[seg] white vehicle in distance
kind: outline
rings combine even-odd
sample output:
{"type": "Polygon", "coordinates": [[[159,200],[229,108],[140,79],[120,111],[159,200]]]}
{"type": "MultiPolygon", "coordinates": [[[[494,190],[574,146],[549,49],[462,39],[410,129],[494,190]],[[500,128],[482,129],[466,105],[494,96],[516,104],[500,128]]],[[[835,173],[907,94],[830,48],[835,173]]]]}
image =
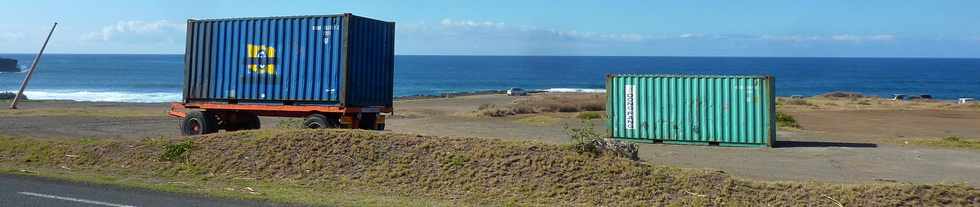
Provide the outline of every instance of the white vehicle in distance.
{"type": "Polygon", "coordinates": [[[528,92],[525,90],[521,88],[511,88],[507,90],[507,95],[510,96],[524,96],[528,95],[528,92]]]}

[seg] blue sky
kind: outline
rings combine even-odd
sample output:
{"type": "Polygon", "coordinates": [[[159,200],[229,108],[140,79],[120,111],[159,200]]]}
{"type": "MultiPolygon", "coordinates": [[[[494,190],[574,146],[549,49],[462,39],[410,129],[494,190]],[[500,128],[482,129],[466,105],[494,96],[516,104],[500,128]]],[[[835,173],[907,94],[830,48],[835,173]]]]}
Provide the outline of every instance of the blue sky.
{"type": "Polygon", "coordinates": [[[833,57],[980,57],[980,1],[845,1],[841,0],[807,1],[586,1],[578,0],[556,1],[512,0],[480,1],[427,0],[409,1],[205,1],[52,1],[5,1],[0,16],[0,53],[34,53],[51,23],[57,21],[61,23],[49,49],[55,53],[182,53],[184,43],[184,22],[189,18],[209,18],[350,13],[398,23],[396,54],[493,55],[628,55],[651,56],[754,56],[833,57]]]}

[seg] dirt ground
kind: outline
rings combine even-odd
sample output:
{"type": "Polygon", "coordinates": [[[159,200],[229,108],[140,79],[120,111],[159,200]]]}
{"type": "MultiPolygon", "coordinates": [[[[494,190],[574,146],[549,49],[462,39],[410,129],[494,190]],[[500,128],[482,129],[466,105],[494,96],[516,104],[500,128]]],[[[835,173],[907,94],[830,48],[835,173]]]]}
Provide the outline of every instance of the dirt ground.
{"type": "MultiPolygon", "coordinates": [[[[946,149],[902,144],[904,139],[933,138],[957,136],[973,140],[980,138],[980,109],[941,108],[919,106],[912,107],[885,105],[892,103],[884,102],[868,107],[863,103],[852,106],[847,104],[815,102],[813,106],[782,106],[784,111],[796,117],[803,129],[780,129],[775,148],[747,148],[646,144],[640,144],[640,158],[648,162],[679,167],[716,169],[740,177],[763,180],[779,181],[783,180],[852,183],[881,182],[944,183],[963,183],[980,187],[980,151],[965,149],[946,149]]],[[[473,112],[482,104],[507,105],[519,98],[497,95],[478,95],[447,98],[396,101],[394,115],[388,118],[387,129],[394,132],[442,136],[480,137],[507,139],[528,139],[551,143],[565,143],[569,140],[562,126],[581,127],[584,123],[574,117],[576,113],[550,113],[504,117],[480,117],[473,112]]],[[[97,103],[44,101],[23,103],[19,113],[0,109],[0,135],[48,138],[92,138],[99,137],[129,139],[177,135],[176,121],[165,116],[167,104],[97,103]]],[[[264,128],[276,127],[281,118],[262,118],[264,128]]],[[[592,121],[598,131],[605,132],[604,121],[592,121]]]]}

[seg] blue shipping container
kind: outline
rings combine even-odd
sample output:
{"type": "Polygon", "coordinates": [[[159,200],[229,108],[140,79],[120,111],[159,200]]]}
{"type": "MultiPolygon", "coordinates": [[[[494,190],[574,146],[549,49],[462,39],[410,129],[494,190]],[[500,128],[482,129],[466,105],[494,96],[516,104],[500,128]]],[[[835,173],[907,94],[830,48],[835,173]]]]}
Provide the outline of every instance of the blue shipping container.
{"type": "Polygon", "coordinates": [[[187,28],[187,43],[185,57],[184,102],[201,102],[254,103],[297,105],[336,105],[349,107],[392,106],[394,57],[394,23],[381,21],[347,14],[338,15],[188,20],[187,28]]]}

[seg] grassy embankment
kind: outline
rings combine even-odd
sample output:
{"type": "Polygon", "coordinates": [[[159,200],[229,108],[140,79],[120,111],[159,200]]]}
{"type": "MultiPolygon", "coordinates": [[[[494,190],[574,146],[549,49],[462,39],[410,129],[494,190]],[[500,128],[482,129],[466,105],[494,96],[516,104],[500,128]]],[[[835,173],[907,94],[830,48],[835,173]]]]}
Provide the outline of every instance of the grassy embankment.
{"type": "Polygon", "coordinates": [[[767,182],[738,179],[721,172],[668,167],[633,161],[615,156],[577,151],[570,147],[531,142],[521,142],[476,138],[435,137],[350,130],[261,130],[172,139],[148,139],[139,141],[75,140],[42,140],[15,138],[0,138],[0,165],[5,171],[179,192],[201,193],[213,196],[254,199],[307,204],[336,205],[405,205],[416,206],[439,205],[598,205],[614,206],[651,205],[703,206],[708,205],[760,206],[764,205],[787,206],[814,205],[893,206],[980,205],[980,190],[960,184],[920,185],[895,183],[855,184],[833,184],[810,182],[767,182]]]}
{"type": "MultiPolygon", "coordinates": [[[[127,103],[110,103],[106,104],[90,103],[84,103],[71,101],[57,100],[27,100],[19,103],[20,109],[14,110],[0,110],[0,117],[55,117],[60,116],[65,117],[69,116],[74,117],[156,117],[166,116],[166,112],[167,108],[156,106],[132,106],[127,103]],[[50,104],[60,106],[58,107],[46,107],[34,108],[30,106],[34,104],[50,104]]],[[[8,106],[11,102],[8,100],[0,100],[3,106],[8,106]]]]}
{"type": "Polygon", "coordinates": [[[923,146],[939,148],[959,149],[974,150],[980,150],[980,139],[972,139],[953,136],[948,137],[940,138],[908,139],[904,140],[904,144],[907,144],[923,146]]]}

